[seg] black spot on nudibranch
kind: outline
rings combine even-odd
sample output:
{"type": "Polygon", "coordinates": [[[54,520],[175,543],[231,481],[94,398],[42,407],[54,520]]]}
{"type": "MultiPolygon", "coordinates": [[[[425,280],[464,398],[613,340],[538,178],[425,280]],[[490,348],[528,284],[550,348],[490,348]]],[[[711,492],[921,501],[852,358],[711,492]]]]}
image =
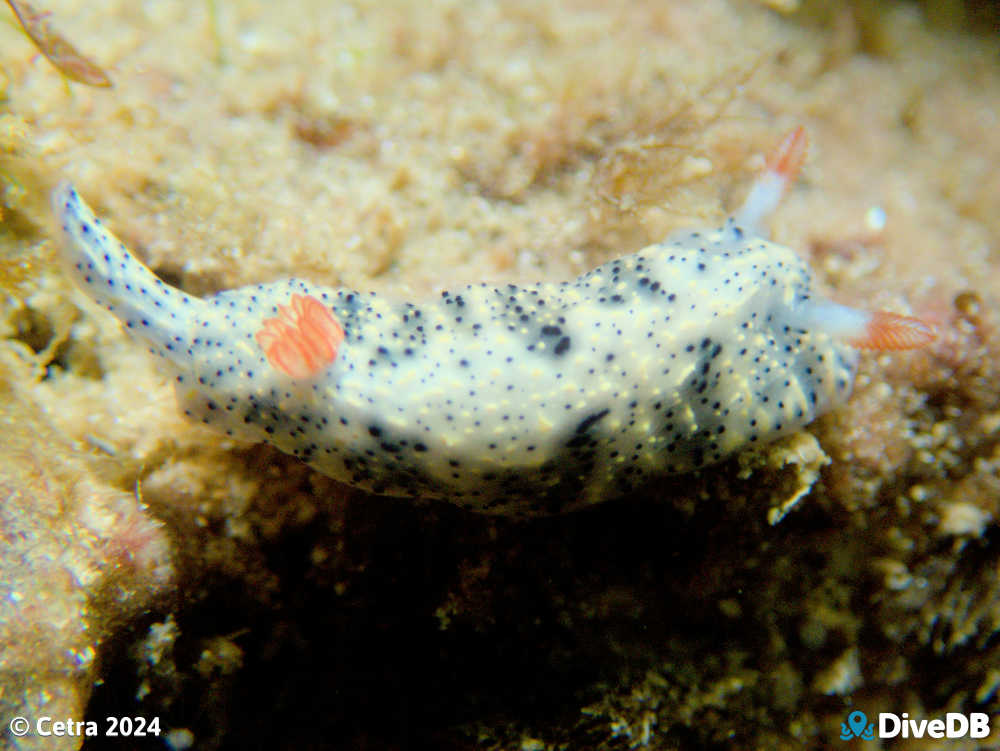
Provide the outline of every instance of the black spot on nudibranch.
{"type": "Polygon", "coordinates": [[[585,433],[594,425],[605,417],[611,412],[606,408],[598,412],[593,414],[583,419],[577,426],[574,432],[578,435],[585,433]]]}

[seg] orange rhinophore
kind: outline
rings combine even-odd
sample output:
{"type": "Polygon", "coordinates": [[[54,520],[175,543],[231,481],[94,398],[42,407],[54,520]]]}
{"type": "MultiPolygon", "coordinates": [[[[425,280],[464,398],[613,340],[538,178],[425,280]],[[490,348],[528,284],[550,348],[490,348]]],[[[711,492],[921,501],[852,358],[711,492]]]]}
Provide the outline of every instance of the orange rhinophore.
{"type": "Polygon", "coordinates": [[[312,296],[292,294],[290,306],[278,306],[278,316],[266,319],[255,337],[271,365],[292,378],[308,378],[317,374],[320,370],[334,362],[345,336],[343,329],[327,307],[312,296]]]}
{"type": "Polygon", "coordinates": [[[43,56],[67,78],[80,83],[98,87],[112,87],[112,81],[101,68],[84,56],[68,41],[54,29],[48,19],[49,12],[38,13],[29,3],[20,0],[7,0],[24,31],[43,56]]]}
{"type": "Polygon", "coordinates": [[[870,313],[870,318],[861,335],[848,341],[852,346],[862,349],[887,351],[913,349],[929,345],[936,337],[936,330],[933,324],[921,319],[883,311],[870,313]]]}
{"type": "Polygon", "coordinates": [[[752,186],[742,206],[735,214],[733,218],[738,226],[762,237],[767,238],[767,232],[762,223],[774,210],[794,180],[805,161],[808,145],[808,140],[804,127],[798,125],[785,136],[766,161],[766,168],[752,186]]]}
{"type": "Polygon", "coordinates": [[[775,173],[790,182],[795,178],[806,158],[808,143],[806,132],[803,126],[799,125],[788,133],[767,160],[767,171],[775,173]]]}

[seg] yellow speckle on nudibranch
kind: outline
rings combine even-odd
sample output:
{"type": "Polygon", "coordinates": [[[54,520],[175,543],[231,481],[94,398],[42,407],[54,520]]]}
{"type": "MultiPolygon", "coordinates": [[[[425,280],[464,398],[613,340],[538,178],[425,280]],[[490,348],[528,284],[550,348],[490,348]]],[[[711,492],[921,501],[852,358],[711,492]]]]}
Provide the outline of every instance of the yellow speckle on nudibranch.
{"type": "Polygon", "coordinates": [[[247,287],[200,300],[164,284],[107,231],[69,184],[58,187],[53,198],[65,235],[65,254],[76,281],[168,365],[187,415],[241,439],[269,442],[342,482],[381,494],[445,499],[481,512],[553,513],[628,492],[654,476],[698,470],[742,449],[791,433],[849,397],[860,348],[894,349],[924,345],[935,333],[926,323],[900,315],[862,312],[814,297],[811,270],[792,250],[768,241],[760,223],[777,204],[805,156],[805,132],[798,128],[785,138],[739,211],[719,229],[683,232],[565,282],[522,285],[473,284],[422,304],[393,302],[371,293],[319,287],[298,279],[247,287]]]}

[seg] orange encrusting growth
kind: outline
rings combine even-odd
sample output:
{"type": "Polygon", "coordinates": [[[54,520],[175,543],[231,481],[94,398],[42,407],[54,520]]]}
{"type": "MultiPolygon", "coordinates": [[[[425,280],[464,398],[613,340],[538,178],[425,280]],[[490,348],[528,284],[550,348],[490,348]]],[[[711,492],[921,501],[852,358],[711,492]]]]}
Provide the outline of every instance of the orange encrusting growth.
{"type": "Polygon", "coordinates": [[[265,320],[261,329],[256,333],[255,338],[272,366],[292,378],[309,378],[334,362],[345,336],[343,329],[329,309],[312,296],[292,294],[290,306],[278,306],[279,315],[265,320]]]}
{"type": "Polygon", "coordinates": [[[936,328],[930,323],[921,319],[883,311],[870,313],[871,317],[861,336],[848,340],[852,346],[862,349],[887,351],[913,349],[929,345],[936,337],[936,328]]]}

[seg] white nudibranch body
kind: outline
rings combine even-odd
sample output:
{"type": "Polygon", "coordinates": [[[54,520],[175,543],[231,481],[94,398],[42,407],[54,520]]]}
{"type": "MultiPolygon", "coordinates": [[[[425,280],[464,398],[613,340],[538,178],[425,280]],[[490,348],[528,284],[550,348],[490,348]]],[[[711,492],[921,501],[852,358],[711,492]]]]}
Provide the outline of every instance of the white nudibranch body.
{"type": "MultiPolygon", "coordinates": [[[[621,495],[657,475],[698,470],[743,448],[796,430],[847,398],[855,375],[858,346],[882,346],[869,330],[874,316],[813,298],[811,270],[795,253],[760,236],[757,223],[774,204],[800,162],[805,140],[800,129],[787,138],[765,174],[774,186],[753,191],[743,211],[716,230],[686,232],[599,267],[570,282],[521,285],[474,284],[421,304],[393,302],[371,293],[321,287],[296,279],[247,287],[199,300],[163,283],[104,228],[70,185],[61,185],[52,198],[65,234],[65,253],[76,281],[167,364],[186,414],[242,440],[269,442],[331,477],[378,494],[446,499],[481,512],[551,513],[621,495]]],[[[896,316],[885,326],[901,320],[920,334],[921,322],[896,316]]]]}

